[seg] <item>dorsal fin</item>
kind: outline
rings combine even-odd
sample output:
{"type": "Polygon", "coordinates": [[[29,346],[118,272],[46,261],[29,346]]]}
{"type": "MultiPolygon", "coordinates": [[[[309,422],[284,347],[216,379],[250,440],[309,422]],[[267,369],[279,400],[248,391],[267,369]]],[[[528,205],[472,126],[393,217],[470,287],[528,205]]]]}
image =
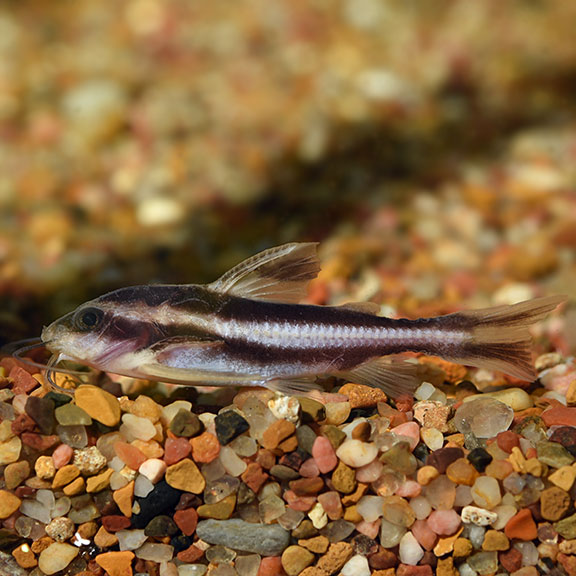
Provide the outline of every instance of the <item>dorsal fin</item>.
{"type": "Polygon", "coordinates": [[[291,303],[298,303],[306,294],[308,282],[316,277],[320,269],[319,261],[317,255],[317,243],[290,243],[263,251],[245,260],[227,272],[216,281],[208,285],[208,289],[218,292],[246,298],[261,300],[291,303]]]}

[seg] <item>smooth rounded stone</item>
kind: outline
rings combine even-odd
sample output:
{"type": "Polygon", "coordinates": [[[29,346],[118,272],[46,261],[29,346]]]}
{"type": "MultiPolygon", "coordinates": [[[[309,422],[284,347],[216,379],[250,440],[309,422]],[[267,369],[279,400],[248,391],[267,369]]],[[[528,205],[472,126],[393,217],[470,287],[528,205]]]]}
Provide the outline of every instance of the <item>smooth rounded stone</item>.
{"type": "Polygon", "coordinates": [[[18,461],[21,451],[22,447],[22,443],[21,439],[17,435],[3,442],[0,442],[0,466],[6,465],[18,461]]]}
{"type": "Polygon", "coordinates": [[[44,489],[39,489],[36,493],[36,500],[46,506],[51,512],[55,505],[55,497],[54,493],[50,490],[44,489]]]}
{"type": "Polygon", "coordinates": [[[179,409],[170,422],[169,429],[175,436],[189,438],[197,435],[202,432],[205,427],[197,415],[190,411],[179,409]]]}
{"type": "Polygon", "coordinates": [[[444,441],[444,436],[442,432],[435,428],[422,428],[420,431],[420,435],[422,440],[430,450],[437,450],[443,447],[444,441]]]}
{"type": "Polygon", "coordinates": [[[472,498],[478,507],[490,510],[500,504],[502,498],[498,481],[494,478],[489,476],[481,476],[476,479],[471,489],[472,498]]]}
{"type": "Polygon", "coordinates": [[[187,458],[174,465],[167,468],[165,478],[167,483],[175,489],[198,494],[202,493],[205,487],[206,482],[200,471],[194,462],[187,458]]]}
{"type": "Polygon", "coordinates": [[[313,399],[305,397],[297,397],[300,404],[302,422],[307,423],[325,420],[326,416],[326,410],[324,404],[313,399]]]}
{"type": "Polygon", "coordinates": [[[293,545],[285,549],[281,558],[282,566],[288,576],[297,576],[302,573],[303,570],[314,562],[315,558],[314,554],[301,546],[293,545]]]}
{"type": "Polygon", "coordinates": [[[286,530],[291,531],[298,527],[306,515],[301,511],[296,511],[289,507],[284,514],[278,519],[278,523],[286,530]]]}
{"type": "Polygon", "coordinates": [[[361,498],[358,502],[357,507],[358,512],[366,522],[373,522],[383,515],[383,508],[384,500],[381,496],[367,495],[361,498]]]}
{"type": "Polygon", "coordinates": [[[412,498],[409,503],[414,512],[416,520],[423,520],[427,518],[430,514],[432,512],[432,508],[427,498],[423,496],[417,496],[412,498]]]}
{"type": "Polygon", "coordinates": [[[270,524],[279,519],[286,511],[286,504],[279,496],[271,495],[260,500],[258,506],[260,517],[263,523],[270,524]]]}
{"type": "Polygon", "coordinates": [[[331,472],[338,464],[336,453],[329,439],[323,436],[317,436],[314,441],[311,452],[320,473],[325,474],[331,472]]]}
{"type": "Polygon", "coordinates": [[[513,547],[521,552],[522,556],[522,562],[523,566],[533,566],[537,564],[539,559],[539,554],[537,548],[533,542],[516,542],[513,547]]]}
{"type": "Polygon", "coordinates": [[[188,401],[182,400],[176,400],[176,401],[162,408],[161,420],[164,425],[168,427],[173,419],[180,410],[191,412],[192,408],[192,403],[188,401]]]}
{"type": "Polygon", "coordinates": [[[498,557],[496,551],[483,551],[468,557],[467,562],[470,567],[477,573],[483,576],[486,575],[493,574],[497,571],[498,565],[498,557]]]}
{"type": "Polygon", "coordinates": [[[38,565],[44,574],[51,575],[64,570],[76,557],[79,553],[79,549],[77,547],[64,543],[55,542],[41,552],[38,559],[38,565]]]}
{"type": "Polygon", "coordinates": [[[29,396],[25,405],[25,412],[37,425],[41,434],[49,435],[53,433],[55,422],[55,418],[54,414],[55,410],[55,403],[50,399],[45,397],[29,396]]]}
{"type": "Polygon", "coordinates": [[[512,408],[506,404],[490,396],[482,395],[469,402],[463,402],[461,406],[456,410],[453,420],[453,422],[458,431],[464,434],[471,433],[478,438],[491,438],[508,429],[512,423],[514,416],[514,412],[512,408]]]}
{"type": "Polygon", "coordinates": [[[148,496],[154,489],[154,485],[146,476],[142,475],[137,475],[134,486],[134,496],[140,498],[144,498],[148,496]]]}
{"type": "Polygon", "coordinates": [[[34,500],[30,500],[26,499],[20,504],[20,509],[21,513],[40,522],[44,524],[48,524],[51,519],[50,509],[40,502],[34,500]]]}
{"type": "MultiPolygon", "coordinates": [[[[23,503],[20,498],[8,491],[4,490],[0,490],[0,519],[6,519],[18,510],[26,502],[34,502],[26,500],[23,503]]],[[[43,522],[43,520],[25,512],[21,512],[25,515],[38,520],[43,522]]],[[[49,521],[49,510],[45,509],[48,514],[48,523],[49,521]]],[[[41,517],[45,517],[44,512],[41,517]]]]}
{"type": "Polygon", "coordinates": [[[466,457],[478,472],[483,473],[486,469],[488,465],[492,462],[493,456],[487,452],[483,447],[477,447],[470,451],[470,452],[466,457]]]}
{"type": "Polygon", "coordinates": [[[119,403],[117,398],[108,392],[99,387],[90,385],[81,385],[75,391],[74,400],[77,406],[83,410],[93,419],[107,426],[112,427],[116,426],[120,421],[121,412],[119,403]]]}
{"type": "Polygon", "coordinates": [[[135,529],[131,530],[120,530],[114,533],[118,540],[120,551],[135,550],[141,547],[148,538],[143,529],[135,529]]]}
{"type": "Polygon", "coordinates": [[[216,564],[231,564],[235,559],[237,557],[237,553],[226,546],[217,545],[209,548],[205,551],[205,556],[209,563],[216,564]]]}
{"type": "Polygon", "coordinates": [[[424,557],[424,551],[416,539],[412,532],[406,532],[401,539],[399,545],[399,557],[401,562],[405,564],[415,566],[424,557]]]}
{"type": "Polygon", "coordinates": [[[222,446],[220,450],[219,459],[227,473],[232,476],[237,477],[244,473],[247,468],[247,463],[237,455],[231,447],[227,446],[222,446]]]}
{"type": "Polygon", "coordinates": [[[406,500],[396,495],[392,495],[383,498],[382,510],[384,519],[393,524],[405,527],[411,526],[415,520],[415,516],[414,512],[406,500]]]}
{"type": "Polygon", "coordinates": [[[4,478],[7,490],[13,490],[21,484],[30,475],[31,469],[30,465],[26,460],[22,460],[7,465],[4,471],[4,478]]]}
{"type": "Polygon", "coordinates": [[[471,395],[464,398],[464,403],[469,402],[481,397],[491,397],[511,407],[515,412],[525,410],[533,406],[533,402],[531,396],[524,390],[520,388],[514,387],[492,392],[485,392],[480,395],[471,395]]]}
{"type": "Polygon", "coordinates": [[[235,566],[238,576],[257,576],[261,563],[261,559],[260,555],[254,554],[249,555],[236,557],[235,566]]]}
{"type": "Polygon", "coordinates": [[[56,433],[62,442],[74,449],[81,449],[86,447],[88,443],[88,435],[85,426],[80,425],[76,426],[66,426],[58,425],[56,428],[56,433]]]}
{"type": "Polygon", "coordinates": [[[178,576],[205,576],[208,568],[207,566],[200,564],[182,564],[178,566],[178,576]]]}
{"type": "Polygon", "coordinates": [[[146,460],[139,468],[138,473],[146,477],[153,484],[155,484],[163,478],[165,474],[167,468],[166,463],[162,460],[155,458],[146,460]]]}
{"type": "Polygon", "coordinates": [[[200,539],[212,544],[220,544],[236,550],[260,554],[264,556],[279,556],[289,544],[290,538],[290,533],[277,524],[265,525],[249,523],[239,519],[221,520],[210,519],[199,522],[196,531],[200,539]]]}
{"type": "Polygon", "coordinates": [[[145,441],[152,439],[156,435],[157,431],[154,425],[149,419],[126,413],[122,417],[122,424],[120,427],[120,432],[127,442],[131,442],[137,439],[145,441]]]}
{"type": "Polygon", "coordinates": [[[380,535],[380,542],[383,548],[393,548],[399,544],[407,529],[405,527],[398,525],[392,523],[383,518],[381,522],[380,535]]]}
{"type": "Polygon", "coordinates": [[[254,456],[257,452],[258,448],[258,444],[254,439],[249,436],[239,436],[230,442],[229,446],[231,447],[238,456],[243,458],[246,457],[248,458],[254,456]]]}
{"type": "Polygon", "coordinates": [[[372,462],[378,456],[378,448],[375,444],[363,442],[359,440],[349,439],[340,445],[336,452],[338,458],[347,465],[353,468],[359,468],[372,462]]]}
{"type": "Polygon", "coordinates": [[[346,401],[347,402],[330,402],[324,406],[326,415],[323,423],[336,426],[343,424],[348,418],[350,416],[351,408],[350,402],[346,401]]]}
{"type": "Polygon", "coordinates": [[[429,482],[423,489],[424,496],[428,499],[434,509],[446,510],[454,508],[453,507],[456,495],[456,485],[444,475],[440,475],[429,482]]]}
{"type": "Polygon", "coordinates": [[[408,442],[400,441],[382,454],[380,460],[383,464],[396,471],[408,475],[413,474],[417,468],[417,461],[411,451],[411,448],[408,442]]]}
{"type": "Polygon", "coordinates": [[[538,460],[543,463],[553,468],[560,468],[564,466],[572,465],[575,459],[573,455],[563,446],[557,442],[539,441],[536,445],[538,460]]]}
{"type": "Polygon", "coordinates": [[[489,526],[495,523],[498,517],[497,512],[486,510],[486,509],[474,506],[465,506],[461,512],[461,518],[463,523],[472,523],[479,526],[489,526]]]}
{"type": "Polygon", "coordinates": [[[461,519],[455,510],[435,510],[430,515],[427,520],[428,527],[436,534],[443,536],[449,536],[455,533],[461,525],[461,519]]]}
{"type": "Polygon", "coordinates": [[[63,426],[88,426],[92,424],[92,418],[81,408],[75,404],[71,403],[68,403],[55,409],[55,416],[58,423],[63,426]]]}
{"type": "Polygon", "coordinates": [[[340,572],[340,576],[370,576],[371,570],[367,559],[364,555],[357,554],[350,558],[342,568],[340,572]]]}
{"type": "Polygon", "coordinates": [[[68,517],[76,524],[80,524],[94,520],[102,515],[94,503],[91,502],[81,508],[77,509],[73,509],[69,511],[68,517]]]}
{"type": "Polygon", "coordinates": [[[66,515],[69,511],[71,507],[71,499],[65,496],[56,500],[55,504],[51,511],[51,517],[55,518],[66,515]]]}
{"type": "Polygon", "coordinates": [[[471,493],[471,487],[464,485],[458,485],[456,488],[456,492],[454,504],[455,507],[463,507],[472,504],[473,500],[471,493]]]}
{"type": "Polygon", "coordinates": [[[339,519],[328,523],[321,530],[321,535],[325,537],[332,543],[340,542],[348,538],[354,531],[356,527],[354,523],[343,519],[339,519]]]}
{"type": "Polygon", "coordinates": [[[159,563],[169,561],[173,558],[174,553],[174,549],[171,545],[147,542],[135,551],[136,557],[143,560],[147,560],[159,563]]]}
{"type": "Polygon", "coordinates": [[[506,526],[509,520],[516,514],[517,510],[516,506],[507,504],[505,505],[497,506],[492,512],[497,513],[497,518],[491,526],[496,530],[503,530],[506,526]]]}
{"type": "Polygon", "coordinates": [[[230,495],[237,493],[240,485],[240,480],[235,477],[225,475],[216,480],[207,483],[203,495],[205,504],[213,504],[221,501],[230,495]]]}

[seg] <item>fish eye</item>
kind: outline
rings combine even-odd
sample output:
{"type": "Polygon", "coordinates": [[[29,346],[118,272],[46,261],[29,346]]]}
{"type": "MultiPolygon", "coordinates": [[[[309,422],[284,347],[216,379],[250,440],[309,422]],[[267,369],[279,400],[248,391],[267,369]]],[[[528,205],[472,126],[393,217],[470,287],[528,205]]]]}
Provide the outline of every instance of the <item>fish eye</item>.
{"type": "Polygon", "coordinates": [[[87,307],[89,308],[84,308],[78,311],[74,317],[74,325],[78,330],[87,331],[93,330],[99,326],[103,318],[104,314],[101,309],[94,307],[87,307]]]}

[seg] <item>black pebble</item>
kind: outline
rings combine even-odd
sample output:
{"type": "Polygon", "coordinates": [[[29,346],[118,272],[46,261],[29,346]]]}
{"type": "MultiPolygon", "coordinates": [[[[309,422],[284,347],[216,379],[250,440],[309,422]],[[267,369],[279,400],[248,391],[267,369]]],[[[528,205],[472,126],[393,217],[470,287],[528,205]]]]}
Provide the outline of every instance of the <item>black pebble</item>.
{"type": "Polygon", "coordinates": [[[48,392],[43,398],[52,400],[57,408],[66,404],[71,403],[72,397],[65,394],[59,393],[52,391],[48,392]]]}
{"type": "Polygon", "coordinates": [[[153,518],[164,513],[168,513],[173,512],[180,499],[182,493],[178,490],[168,485],[166,481],[160,481],[154,488],[147,497],[136,500],[140,507],[140,512],[132,516],[132,526],[137,529],[144,529],[153,518]]]}
{"type": "Polygon", "coordinates": [[[43,397],[29,396],[25,405],[25,412],[37,425],[41,433],[48,435],[53,433],[55,424],[55,417],[54,413],[55,409],[55,404],[53,400],[43,397]]]}
{"type": "Polygon", "coordinates": [[[470,462],[478,472],[483,473],[488,465],[492,462],[493,458],[484,448],[480,447],[474,449],[469,453],[467,457],[470,462]]]}
{"type": "Polygon", "coordinates": [[[204,426],[196,414],[182,408],[176,414],[170,423],[170,431],[176,436],[189,438],[198,435],[203,430],[204,426]]]}
{"type": "Polygon", "coordinates": [[[169,516],[161,515],[152,519],[147,525],[145,529],[145,536],[160,538],[168,536],[173,536],[178,533],[179,529],[173,520],[169,516]]]}
{"type": "Polygon", "coordinates": [[[174,537],[170,540],[170,545],[172,545],[174,549],[174,554],[178,554],[179,552],[188,549],[193,542],[193,540],[191,537],[181,534],[174,537]]]}
{"type": "Polygon", "coordinates": [[[250,425],[239,413],[234,410],[228,410],[216,416],[215,423],[216,434],[221,445],[226,445],[234,439],[249,429],[250,425]]]}
{"type": "Polygon", "coordinates": [[[428,457],[430,453],[430,449],[422,442],[420,442],[413,451],[413,455],[421,462],[425,462],[428,457]]]}

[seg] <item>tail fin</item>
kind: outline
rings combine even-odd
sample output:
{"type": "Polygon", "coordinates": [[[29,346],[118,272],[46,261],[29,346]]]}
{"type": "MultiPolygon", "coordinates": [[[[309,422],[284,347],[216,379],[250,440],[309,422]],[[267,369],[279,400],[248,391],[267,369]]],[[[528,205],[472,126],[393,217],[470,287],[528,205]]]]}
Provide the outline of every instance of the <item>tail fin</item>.
{"type": "Polygon", "coordinates": [[[500,371],[521,379],[531,381],[535,379],[536,373],[532,364],[530,326],[541,320],[558,305],[566,300],[566,296],[548,296],[514,304],[464,312],[451,315],[462,326],[471,331],[471,338],[460,347],[461,357],[451,359],[463,364],[500,371]]]}

